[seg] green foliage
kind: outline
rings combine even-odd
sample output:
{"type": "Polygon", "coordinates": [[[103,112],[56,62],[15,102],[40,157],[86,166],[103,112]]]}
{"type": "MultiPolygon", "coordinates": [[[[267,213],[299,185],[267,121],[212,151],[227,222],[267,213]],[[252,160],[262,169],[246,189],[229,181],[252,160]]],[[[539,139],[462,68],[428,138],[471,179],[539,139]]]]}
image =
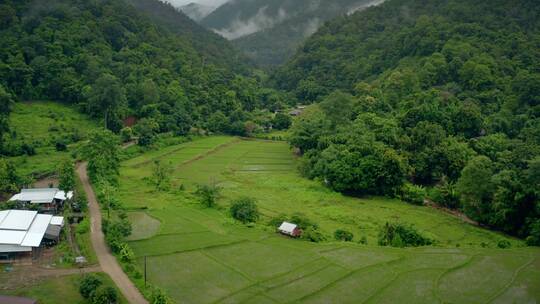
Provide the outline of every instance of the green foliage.
{"type": "Polygon", "coordinates": [[[123,262],[128,262],[126,263],[132,262],[135,256],[132,250],[128,244],[124,243],[125,244],[122,244],[119,252],[120,260],[123,262]]]}
{"type": "Polygon", "coordinates": [[[133,138],[134,133],[132,128],[128,127],[125,127],[120,130],[120,136],[123,143],[125,143],[131,141],[133,138]]]}
{"type": "Polygon", "coordinates": [[[75,168],[74,164],[72,160],[65,160],[58,166],[59,189],[66,192],[75,190],[75,179],[76,181],[75,172],[75,168]]]}
{"type": "Polygon", "coordinates": [[[141,146],[147,146],[151,145],[154,141],[156,136],[159,129],[159,125],[154,119],[148,118],[143,118],[135,125],[134,130],[137,135],[138,135],[138,139],[137,143],[141,146]]]}
{"type": "Polygon", "coordinates": [[[247,197],[243,197],[233,201],[231,204],[230,209],[231,216],[237,220],[238,220],[245,224],[246,223],[256,222],[259,217],[259,212],[257,207],[256,202],[253,198],[247,197]]]}
{"type": "Polygon", "coordinates": [[[278,130],[283,130],[287,129],[291,126],[292,122],[292,120],[290,116],[286,114],[279,112],[278,112],[275,116],[272,121],[273,128],[277,129],[278,130]]]}
{"type": "Polygon", "coordinates": [[[99,129],[92,132],[88,142],[83,149],[83,155],[88,161],[88,174],[91,180],[95,183],[99,181],[106,181],[112,184],[116,184],[117,180],[119,165],[119,157],[118,138],[111,132],[107,130],[99,129]]]}
{"type": "Polygon", "coordinates": [[[13,96],[8,92],[6,90],[2,84],[0,84],[0,155],[4,155],[4,134],[8,133],[10,129],[8,122],[9,115],[12,106],[14,102],[13,96]]]}
{"type": "Polygon", "coordinates": [[[92,298],[94,293],[95,293],[97,288],[103,284],[103,283],[99,277],[93,274],[87,274],[82,277],[79,287],[79,291],[82,296],[87,299],[88,299],[92,298]]]}
{"type": "MultiPolygon", "coordinates": [[[[333,189],[347,193],[397,195],[405,180],[430,190],[431,200],[450,208],[462,208],[466,215],[486,226],[524,238],[532,234],[532,223],[540,217],[537,205],[540,196],[538,179],[528,179],[528,171],[536,171],[535,160],[540,154],[540,124],[538,116],[540,77],[535,62],[540,62],[537,44],[540,20],[531,1],[468,1],[461,0],[420,2],[411,0],[399,1],[389,0],[378,6],[330,21],[306,41],[290,61],[270,76],[276,86],[296,96],[301,103],[319,102],[299,116],[291,128],[290,143],[303,154],[301,170],[307,177],[321,180],[333,189]]],[[[418,190],[414,198],[404,195],[404,199],[420,202],[418,190]]]]}
{"type": "Polygon", "coordinates": [[[217,199],[221,190],[220,188],[214,185],[197,185],[197,190],[195,194],[198,196],[200,201],[205,207],[210,208],[214,207],[217,199]]]}
{"type": "Polygon", "coordinates": [[[165,165],[159,160],[155,160],[152,172],[152,181],[155,186],[155,190],[168,190],[170,187],[171,175],[173,170],[170,163],[165,165]]]}
{"type": "Polygon", "coordinates": [[[162,290],[158,288],[155,288],[152,290],[150,302],[152,304],[169,304],[173,303],[171,299],[167,297],[167,296],[162,290]]]}
{"type": "Polygon", "coordinates": [[[342,229],[337,229],[334,233],[334,238],[339,241],[344,241],[348,242],[352,241],[354,236],[352,232],[342,229]]]}
{"type": "Polygon", "coordinates": [[[382,246],[404,247],[408,247],[410,246],[414,247],[431,245],[434,241],[419,234],[414,227],[398,223],[387,223],[380,229],[378,240],[378,244],[382,246]]]}
{"type": "Polygon", "coordinates": [[[8,193],[15,192],[21,187],[23,183],[23,179],[17,172],[15,165],[11,162],[10,162],[5,159],[0,159],[0,193],[8,193]]]}
{"type": "Polygon", "coordinates": [[[500,240],[499,242],[498,240],[497,247],[502,249],[506,249],[511,247],[511,243],[509,241],[505,240],[500,240]]]}
{"type": "Polygon", "coordinates": [[[416,205],[423,205],[425,197],[426,197],[426,191],[424,187],[408,183],[405,183],[402,187],[400,193],[400,198],[405,201],[416,205]]]}
{"type": "Polygon", "coordinates": [[[118,299],[118,295],[116,290],[114,287],[110,286],[100,285],[93,293],[91,299],[91,303],[94,304],[113,304],[117,303],[118,299]]]}
{"type": "Polygon", "coordinates": [[[311,226],[306,229],[302,231],[301,238],[307,240],[311,242],[321,242],[327,239],[326,238],[316,227],[311,226]]]}

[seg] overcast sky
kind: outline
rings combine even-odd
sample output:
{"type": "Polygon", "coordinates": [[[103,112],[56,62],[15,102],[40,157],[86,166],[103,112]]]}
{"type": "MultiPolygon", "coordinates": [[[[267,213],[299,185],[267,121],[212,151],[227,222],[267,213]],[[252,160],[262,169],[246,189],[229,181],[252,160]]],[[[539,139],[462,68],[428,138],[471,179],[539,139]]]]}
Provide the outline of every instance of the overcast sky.
{"type": "Polygon", "coordinates": [[[197,3],[203,4],[205,5],[218,6],[228,1],[229,0],[165,0],[163,1],[169,2],[175,6],[180,6],[194,2],[197,3]]]}

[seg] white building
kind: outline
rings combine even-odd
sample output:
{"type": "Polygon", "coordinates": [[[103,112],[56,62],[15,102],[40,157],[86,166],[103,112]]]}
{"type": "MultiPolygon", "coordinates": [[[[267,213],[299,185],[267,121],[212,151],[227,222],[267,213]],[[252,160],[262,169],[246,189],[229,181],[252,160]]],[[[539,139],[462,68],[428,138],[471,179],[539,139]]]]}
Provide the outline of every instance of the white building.
{"type": "Polygon", "coordinates": [[[0,212],[0,258],[8,259],[13,256],[19,254],[32,254],[35,250],[41,246],[44,239],[53,241],[57,241],[64,223],[64,218],[60,216],[55,216],[47,214],[40,214],[36,211],[20,210],[6,210],[0,212]]]}
{"type": "Polygon", "coordinates": [[[8,201],[18,201],[26,204],[33,205],[39,205],[39,210],[46,212],[55,212],[63,205],[64,201],[73,197],[73,190],[66,193],[62,191],[57,188],[34,188],[32,189],[22,189],[20,193],[13,195],[8,201]]]}
{"type": "Polygon", "coordinates": [[[296,224],[291,223],[287,222],[283,222],[278,229],[280,233],[291,236],[296,237],[300,236],[301,235],[301,231],[296,224]]]}

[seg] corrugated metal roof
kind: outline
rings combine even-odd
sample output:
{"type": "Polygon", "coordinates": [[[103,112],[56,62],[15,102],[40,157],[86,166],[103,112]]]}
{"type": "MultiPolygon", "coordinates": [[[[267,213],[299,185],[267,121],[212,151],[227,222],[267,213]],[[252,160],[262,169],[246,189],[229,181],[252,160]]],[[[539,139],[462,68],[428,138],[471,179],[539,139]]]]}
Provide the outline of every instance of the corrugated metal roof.
{"type": "Polygon", "coordinates": [[[54,196],[55,199],[63,200],[64,201],[73,197],[73,191],[68,191],[67,195],[66,196],[66,192],[59,190],[61,191],[56,192],[56,194],[54,196]]]}
{"type": "Polygon", "coordinates": [[[35,218],[23,241],[20,245],[23,246],[39,247],[40,244],[52,218],[52,215],[38,214],[35,218]]]}
{"type": "Polygon", "coordinates": [[[5,216],[0,224],[0,229],[13,230],[28,230],[33,220],[37,213],[37,211],[17,210],[9,210],[9,213],[5,216]]]}
{"type": "Polygon", "coordinates": [[[278,229],[281,231],[289,233],[293,233],[294,229],[298,226],[295,224],[287,222],[283,222],[278,229]]]}
{"type": "Polygon", "coordinates": [[[7,215],[8,215],[9,211],[10,210],[3,210],[5,211],[0,211],[0,223],[2,223],[2,222],[7,215]]]}
{"type": "Polygon", "coordinates": [[[62,226],[63,226],[64,222],[64,218],[60,216],[53,216],[50,223],[51,225],[62,226]]]}
{"type": "Polygon", "coordinates": [[[26,235],[26,231],[8,230],[0,230],[0,244],[8,244],[17,245],[21,244],[24,239],[26,235]]]}
{"type": "Polygon", "coordinates": [[[27,247],[16,245],[12,245],[0,244],[0,252],[4,253],[15,252],[28,252],[32,251],[32,247],[27,247]]]}
{"type": "Polygon", "coordinates": [[[32,203],[48,203],[52,202],[55,196],[59,189],[55,188],[35,188],[31,189],[22,189],[20,193],[13,196],[10,200],[28,201],[32,203]]]}
{"type": "MultiPolygon", "coordinates": [[[[49,227],[55,227],[51,231],[54,233],[59,232],[64,221],[63,217],[59,216],[54,216],[46,214],[39,214],[35,211],[19,210],[9,210],[0,212],[0,244],[4,247],[0,247],[0,252],[7,252],[2,250],[2,248],[12,248],[4,246],[11,245],[16,247],[39,247],[43,238],[49,227]]],[[[20,251],[26,251],[24,248],[20,251]]]]}

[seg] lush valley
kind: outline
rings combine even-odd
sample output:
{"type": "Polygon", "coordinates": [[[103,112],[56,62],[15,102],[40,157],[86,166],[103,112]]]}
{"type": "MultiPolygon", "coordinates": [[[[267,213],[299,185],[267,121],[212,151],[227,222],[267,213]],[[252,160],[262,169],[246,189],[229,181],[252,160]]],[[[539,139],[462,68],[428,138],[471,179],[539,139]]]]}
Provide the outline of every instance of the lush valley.
{"type": "MultiPolygon", "coordinates": [[[[244,35],[231,42],[195,23],[171,5],[155,0],[53,0],[1,1],[0,7],[0,201],[30,185],[66,184],[76,192],[73,202],[61,212],[70,221],[56,244],[38,265],[7,265],[0,274],[0,294],[28,296],[49,304],[64,301],[87,303],[303,303],[511,303],[535,303],[540,297],[540,179],[540,13],[535,1],[395,0],[288,1],[233,0],[199,21],[210,28],[244,35]],[[297,238],[277,233],[282,222],[297,223],[297,238]],[[99,272],[95,275],[79,275],[75,256],[87,257],[81,272],[99,272]],[[258,68],[275,66],[290,57],[296,49],[296,55],[268,75],[258,68]],[[114,281],[125,299],[111,286],[114,281]]],[[[18,202],[0,203],[0,210],[18,208],[18,202]]]]}

